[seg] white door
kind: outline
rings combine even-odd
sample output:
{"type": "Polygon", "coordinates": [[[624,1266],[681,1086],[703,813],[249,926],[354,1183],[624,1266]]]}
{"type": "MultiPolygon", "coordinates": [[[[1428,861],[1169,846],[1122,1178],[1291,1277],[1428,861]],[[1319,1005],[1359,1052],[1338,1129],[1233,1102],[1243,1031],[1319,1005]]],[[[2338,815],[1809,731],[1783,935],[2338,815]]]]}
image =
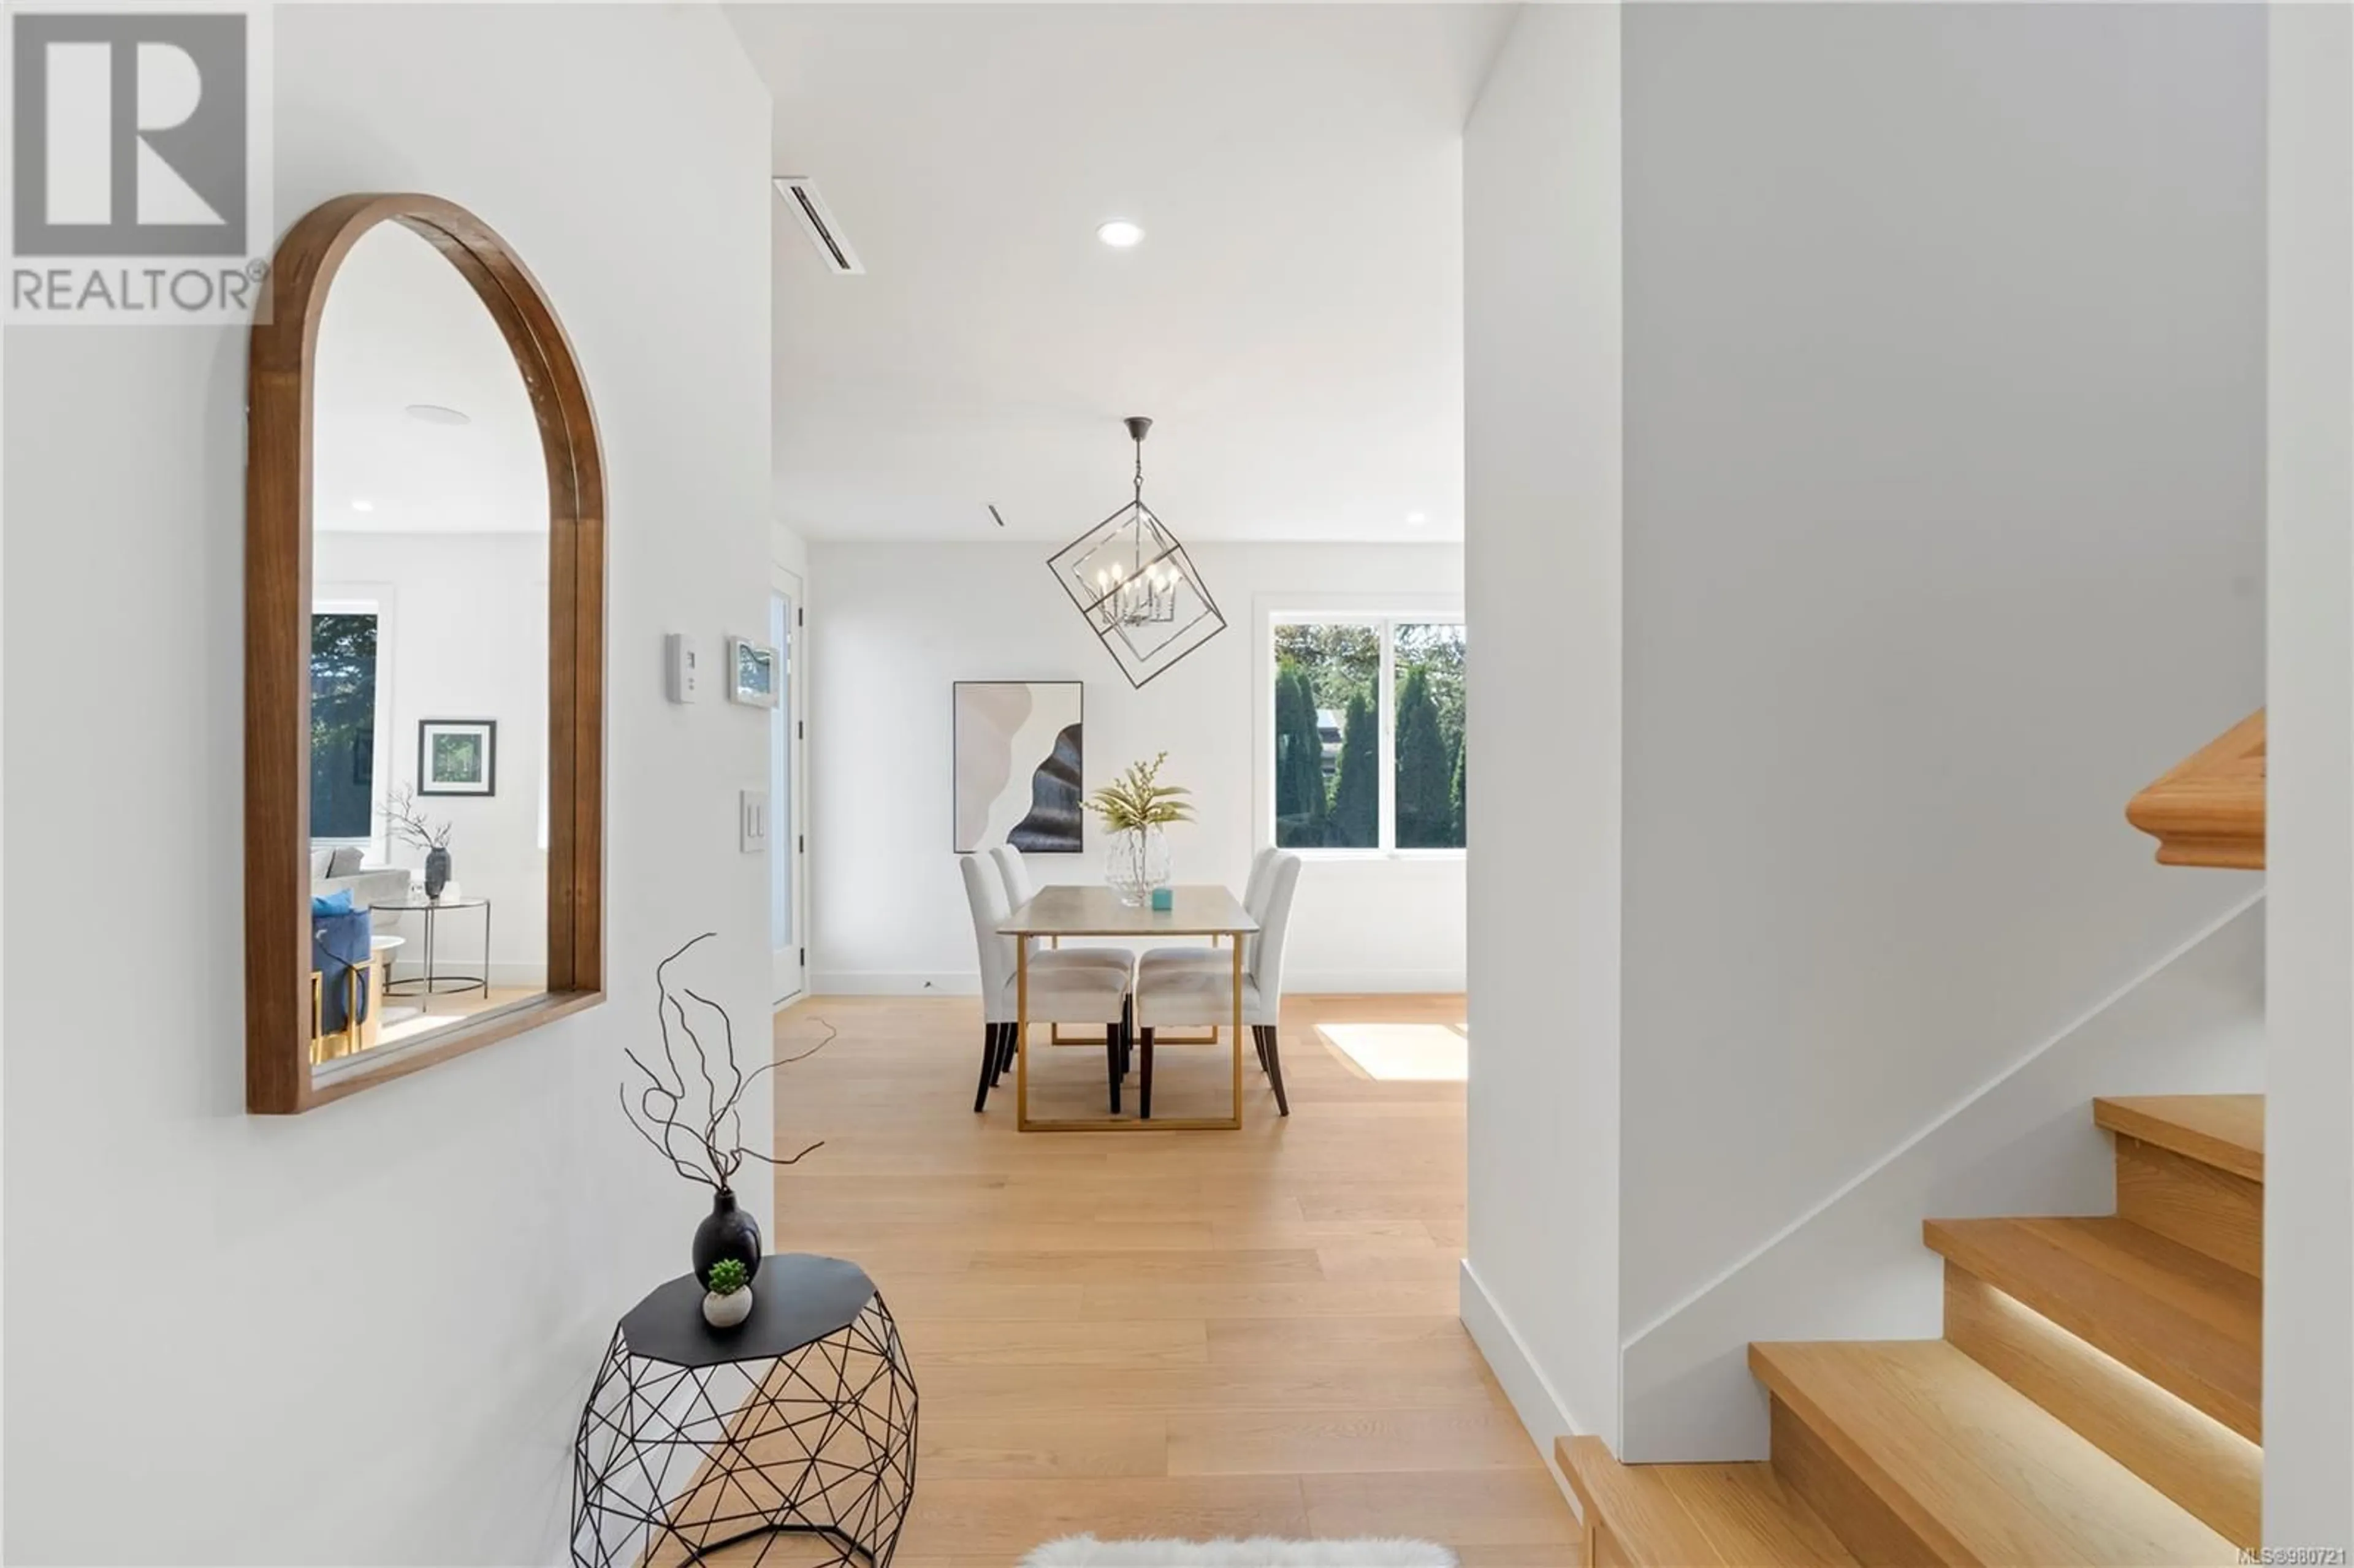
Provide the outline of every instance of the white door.
{"type": "Polygon", "coordinates": [[[779,704],[771,714],[770,763],[770,918],[772,939],[772,999],[779,1007],[802,994],[806,984],[806,840],[803,817],[803,673],[806,663],[801,579],[780,567],[774,567],[769,602],[769,640],[780,652],[782,666],[779,704]]]}

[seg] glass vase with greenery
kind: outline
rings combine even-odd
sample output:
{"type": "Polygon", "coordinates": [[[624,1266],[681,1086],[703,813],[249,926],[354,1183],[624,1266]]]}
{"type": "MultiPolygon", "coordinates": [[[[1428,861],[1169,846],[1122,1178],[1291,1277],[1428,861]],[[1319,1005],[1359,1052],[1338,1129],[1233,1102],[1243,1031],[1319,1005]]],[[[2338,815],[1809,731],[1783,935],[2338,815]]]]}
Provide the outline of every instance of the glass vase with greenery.
{"type": "Polygon", "coordinates": [[[1185,787],[1160,783],[1159,773],[1167,759],[1165,750],[1149,762],[1135,762],[1115,781],[1094,793],[1087,802],[1112,836],[1107,856],[1107,880],[1127,906],[1142,905],[1154,888],[1166,885],[1170,877],[1169,853],[1163,830],[1166,824],[1193,821],[1185,787]]]}

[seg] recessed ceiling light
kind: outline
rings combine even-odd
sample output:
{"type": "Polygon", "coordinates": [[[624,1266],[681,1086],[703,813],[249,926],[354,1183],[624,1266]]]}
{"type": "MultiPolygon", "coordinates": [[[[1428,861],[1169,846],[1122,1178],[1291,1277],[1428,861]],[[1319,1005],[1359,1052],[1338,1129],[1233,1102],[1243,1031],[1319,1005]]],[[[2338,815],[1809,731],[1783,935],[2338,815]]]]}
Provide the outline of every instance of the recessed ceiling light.
{"type": "Polygon", "coordinates": [[[373,502],[366,499],[355,498],[350,503],[352,510],[358,513],[372,513],[375,508],[373,502]]]}
{"type": "Polygon", "coordinates": [[[1419,512],[1406,514],[1405,521],[1410,525],[1418,526],[1426,524],[1428,520],[1426,514],[1419,512]]]}
{"type": "Polygon", "coordinates": [[[409,417],[424,423],[450,426],[462,426],[471,424],[471,416],[455,408],[427,403],[407,405],[406,411],[409,417]]]}
{"type": "Polygon", "coordinates": [[[1135,247],[1144,237],[1144,229],[1133,221],[1123,219],[1113,219],[1103,224],[1096,230],[1099,239],[1111,247],[1123,249],[1135,247]]]}

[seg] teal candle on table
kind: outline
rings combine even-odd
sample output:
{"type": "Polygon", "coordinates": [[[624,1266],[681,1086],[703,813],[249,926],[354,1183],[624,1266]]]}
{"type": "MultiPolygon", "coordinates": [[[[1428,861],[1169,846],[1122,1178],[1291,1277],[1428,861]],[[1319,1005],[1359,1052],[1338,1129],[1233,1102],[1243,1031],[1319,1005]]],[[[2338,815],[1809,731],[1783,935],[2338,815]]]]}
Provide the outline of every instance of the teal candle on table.
{"type": "Polygon", "coordinates": [[[1150,895],[1150,907],[1156,912],[1168,912],[1173,909],[1173,889],[1165,886],[1152,888],[1150,895]]]}

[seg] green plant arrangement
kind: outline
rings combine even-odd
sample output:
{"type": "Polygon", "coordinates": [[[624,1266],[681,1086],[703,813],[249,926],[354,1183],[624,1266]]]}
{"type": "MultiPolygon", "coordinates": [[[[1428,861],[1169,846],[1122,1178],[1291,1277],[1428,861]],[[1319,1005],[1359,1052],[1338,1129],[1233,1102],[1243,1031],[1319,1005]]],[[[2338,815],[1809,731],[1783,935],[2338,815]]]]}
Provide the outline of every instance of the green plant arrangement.
{"type": "Polygon", "coordinates": [[[743,1263],[734,1258],[724,1258],[713,1265],[706,1277],[706,1288],[711,1294],[723,1297],[729,1296],[747,1287],[749,1282],[749,1274],[743,1263]]]}
{"type": "Polygon", "coordinates": [[[1139,832],[1160,825],[1193,821],[1190,805],[1182,799],[1191,792],[1184,787],[1159,783],[1158,775],[1168,758],[1164,750],[1149,762],[1134,762],[1115,782],[1097,790],[1087,804],[1112,832],[1139,832]]]}
{"type": "Polygon", "coordinates": [[[1193,820],[1185,787],[1161,783],[1159,775],[1168,758],[1164,750],[1149,762],[1134,762],[1119,778],[1090,797],[1087,805],[1113,834],[1107,859],[1107,880],[1126,905],[1140,906],[1169,882],[1170,858],[1162,826],[1193,820]]]}

